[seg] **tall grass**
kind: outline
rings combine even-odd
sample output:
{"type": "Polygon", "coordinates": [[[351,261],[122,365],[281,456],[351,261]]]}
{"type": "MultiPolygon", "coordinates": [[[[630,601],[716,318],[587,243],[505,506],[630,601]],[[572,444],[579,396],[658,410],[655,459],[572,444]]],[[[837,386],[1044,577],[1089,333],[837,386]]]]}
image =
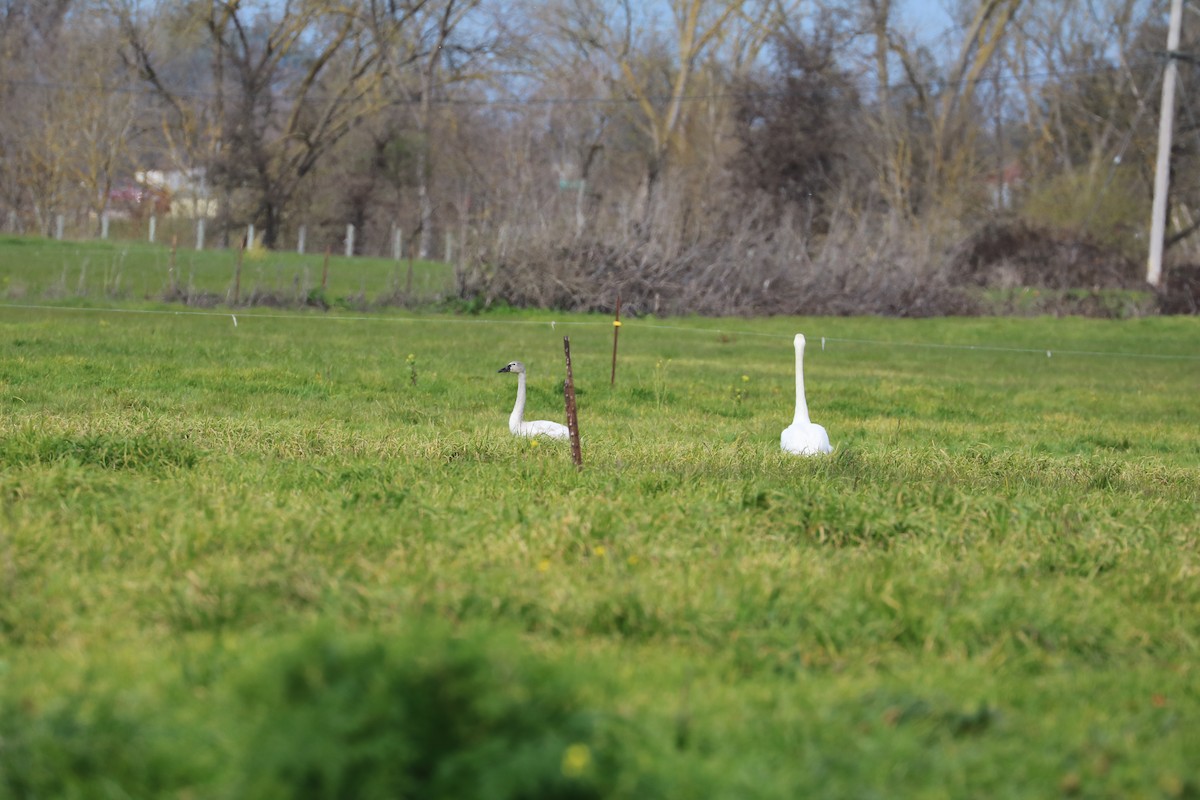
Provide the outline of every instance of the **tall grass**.
{"type": "Polygon", "coordinates": [[[603,317],[541,313],[416,317],[299,313],[184,314],[0,307],[0,504],[0,796],[334,797],[868,797],[1189,796],[1199,792],[1200,424],[1195,320],[627,320],[615,386],[609,387],[612,324],[603,317]],[[562,335],[570,335],[586,468],[577,474],[565,446],[512,439],[505,424],[516,388],[495,370],[516,357],[530,365],[529,412],[561,417],[562,335]],[[808,333],[808,406],[838,448],[829,458],[800,459],[779,453],[778,434],[792,419],[792,333],[808,333]]]}

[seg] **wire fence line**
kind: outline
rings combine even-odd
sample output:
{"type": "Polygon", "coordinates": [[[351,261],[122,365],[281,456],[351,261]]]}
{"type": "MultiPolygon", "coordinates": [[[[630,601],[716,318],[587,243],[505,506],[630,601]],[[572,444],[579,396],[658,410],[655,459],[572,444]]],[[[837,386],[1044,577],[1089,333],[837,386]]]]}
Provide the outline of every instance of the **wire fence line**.
{"type": "MultiPolygon", "coordinates": [[[[236,255],[238,248],[213,245],[202,250],[158,241],[152,242],[143,239],[117,238],[102,239],[94,237],[86,239],[45,240],[54,242],[48,245],[33,245],[23,244],[18,252],[22,256],[48,259],[62,256],[69,251],[69,255],[128,257],[135,249],[138,254],[149,254],[161,259],[169,259],[173,250],[178,258],[183,259],[196,252],[236,255]]],[[[382,255],[356,252],[347,256],[343,249],[329,248],[329,257],[335,259],[368,260],[394,262],[406,262],[411,259],[408,252],[399,255],[393,250],[382,255]]],[[[311,260],[322,260],[326,254],[325,247],[312,250],[278,249],[261,249],[265,257],[280,255],[288,257],[311,260]]],[[[422,259],[413,254],[412,260],[427,261],[433,258],[422,259]]],[[[8,236],[0,230],[0,236],[8,236]]],[[[449,243],[454,247],[454,239],[449,243]]]]}
{"type": "Polygon", "coordinates": [[[363,313],[374,306],[418,309],[446,301],[456,294],[458,273],[452,265],[429,259],[353,255],[349,257],[331,251],[302,253],[255,248],[249,251],[211,249],[202,253],[154,244],[121,242],[111,244],[64,242],[30,245],[27,240],[16,247],[0,247],[0,300],[22,303],[60,303],[70,296],[78,302],[131,303],[140,298],[209,309],[221,306],[222,299],[236,307],[254,306],[272,309],[337,306],[363,313]]]}
{"type": "MultiPolygon", "coordinates": [[[[174,317],[186,316],[226,318],[236,327],[239,319],[395,324],[424,324],[547,327],[552,333],[560,327],[591,328],[612,328],[612,321],[576,320],[508,320],[434,316],[293,314],[204,310],[185,310],[78,307],[36,304],[0,303],[0,309],[47,311],[69,313],[122,314],[174,317]]],[[[809,335],[809,341],[820,342],[821,351],[829,351],[834,344],[883,348],[900,348],[1038,355],[1050,358],[1057,356],[1118,359],[1142,359],[1172,361],[1200,362],[1200,355],[1084,350],[1050,347],[1037,348],[994,345],[940,343],[809,335]]],[[[759,337],[791,341],[795,335],[736,329],[672,325],[627,319],[621,321],[622,330],[664,330],[711,335],[759,337]]]]}
{"type": "MultiPolygon", "coordinates": [[[[22,252],[33,254],[60,254],[64,248],[71,247],[78,254],[111,254],[139,245],[158,249],[163,252],[218,251],[236,252],[239,248],[254,249],[261,238],[254,225],[228,224],[220,227],[214,217],[183,214],[151,214],[143,218],[123,217],[120,212],[106,211],[96,220],[89,210],[55,214],[43,225],[26,227],[15,211],[10,209],[6,220],[0,226],[0,235],[31,239],[35,237],[47,244],[27,245],[22,252]],[[110,235],[109,221],[133,224],[132,232],[110,235]],[[209,222],[216,226],[216,231],[206,228],[209,222]],[[95,246],[102,243],[111,244],[107,247],[95,246]]],[[[293,253],[302,256],[328,254],[350,258],[372,258],[398,260],[413,257],[414,242],[406,240],[406,230],[398,224],[380,226],[333,223],[324,226],[302,223],[296,228],[282,232],[272,252],[293,253]],[[284,248],[284,232],[294,237],[293,247],[284,248]]],[[[432,250],[439,248],[444,261],[450,262],[461,245],[454,231],[446,230],[442,236],[431,240],[432,250]]],[[[201,202],[182,194],[179,198],[188,203],[201,202]]]]}

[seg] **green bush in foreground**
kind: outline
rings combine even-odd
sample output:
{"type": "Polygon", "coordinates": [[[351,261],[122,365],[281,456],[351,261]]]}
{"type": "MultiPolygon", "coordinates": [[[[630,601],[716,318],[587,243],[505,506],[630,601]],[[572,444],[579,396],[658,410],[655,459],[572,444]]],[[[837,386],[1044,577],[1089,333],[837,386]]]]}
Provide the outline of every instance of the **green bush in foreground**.
{"type": "MultiPolygon", "coordinates": [[[[622,794],[646,797],[658,795],[631,767],[631,725],[586,707],[575,687],[579,677],[532,658],[504,636],[452,633],[439,629],[420,629],[392,640],[375,635],[314,631],[279,643],[235,665],[234,688],[208,707],[202,723],[186,722],[175,703],[153,708],[128,691],[92,685],[44,704],[15,695],[0,697],[0,797],[120,798],[200,795],[263,798],[600,798],[622,794]]],[[[174,688],[202,692],[208,679],[195,671],[174,688]]],[[[213,653],[217,663],[229,656],[213,653]]]]}
{"type": "Polygon", "coordinates": [[[565,675],[482,638],[419,632],[394,643],[376,637],[313,635],[269,658],[242,687],[242,698],[255,720],[250,744],[245,748],[239,796],[263,798],[597,798],[611,796],[623,769],[620,745],[602,717],[582,706],[565,675]]]}
{"type": "Polygon", "coordinates": [[[14,695],[0,696],[0,798],[74,798],[94,800],[167,796],[202,779],[204,771],[194,739],[198,731],[178,726],[164,710],[130,709],[129,699],[119,691],[92,686],[58,697],[44,704],[14,695]]]}

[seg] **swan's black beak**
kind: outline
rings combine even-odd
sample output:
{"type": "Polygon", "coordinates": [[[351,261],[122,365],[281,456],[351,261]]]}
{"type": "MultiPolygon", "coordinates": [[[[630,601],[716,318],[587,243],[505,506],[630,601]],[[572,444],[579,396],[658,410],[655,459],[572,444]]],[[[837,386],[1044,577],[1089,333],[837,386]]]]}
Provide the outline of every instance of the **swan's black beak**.
{"type": "Polygon", "coordinates": [[[506,366],[498,370],[498,373],[502,373],[509,372],[511,371],[510,366],[511,365],[506,365],[506,366]]]}

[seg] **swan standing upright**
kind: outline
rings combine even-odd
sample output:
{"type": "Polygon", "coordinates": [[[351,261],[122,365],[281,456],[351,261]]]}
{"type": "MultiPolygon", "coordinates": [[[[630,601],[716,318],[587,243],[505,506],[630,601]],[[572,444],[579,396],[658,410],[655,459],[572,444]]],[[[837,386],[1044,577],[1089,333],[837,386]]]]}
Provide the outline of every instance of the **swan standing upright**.
{"type": "Polygon", "coordinates": [[[796,334],[794,341],[796,364],[796,405],[793,423],[781,432],[781,448],[786,452],[802,455],[814,455],[833,452],[826,430],[821,425],[810,422],[806,401],[803,374],[803,360],[805,345],[805,338],[803,334],[796,334]]]}
{"type": "Polygon", "coordinates": [[[509,419],[509,428],[513,435],[525,437],[545,436],[555,439],[569,440],[569,428],[561,423],[545,420],[530,421],[526,423],[523,419],[526,397],[526,367],[521,361],[513,361],[497,371],[501,373],[516,373],[518,377],[518,387],[515,405],[509,419]]]}

